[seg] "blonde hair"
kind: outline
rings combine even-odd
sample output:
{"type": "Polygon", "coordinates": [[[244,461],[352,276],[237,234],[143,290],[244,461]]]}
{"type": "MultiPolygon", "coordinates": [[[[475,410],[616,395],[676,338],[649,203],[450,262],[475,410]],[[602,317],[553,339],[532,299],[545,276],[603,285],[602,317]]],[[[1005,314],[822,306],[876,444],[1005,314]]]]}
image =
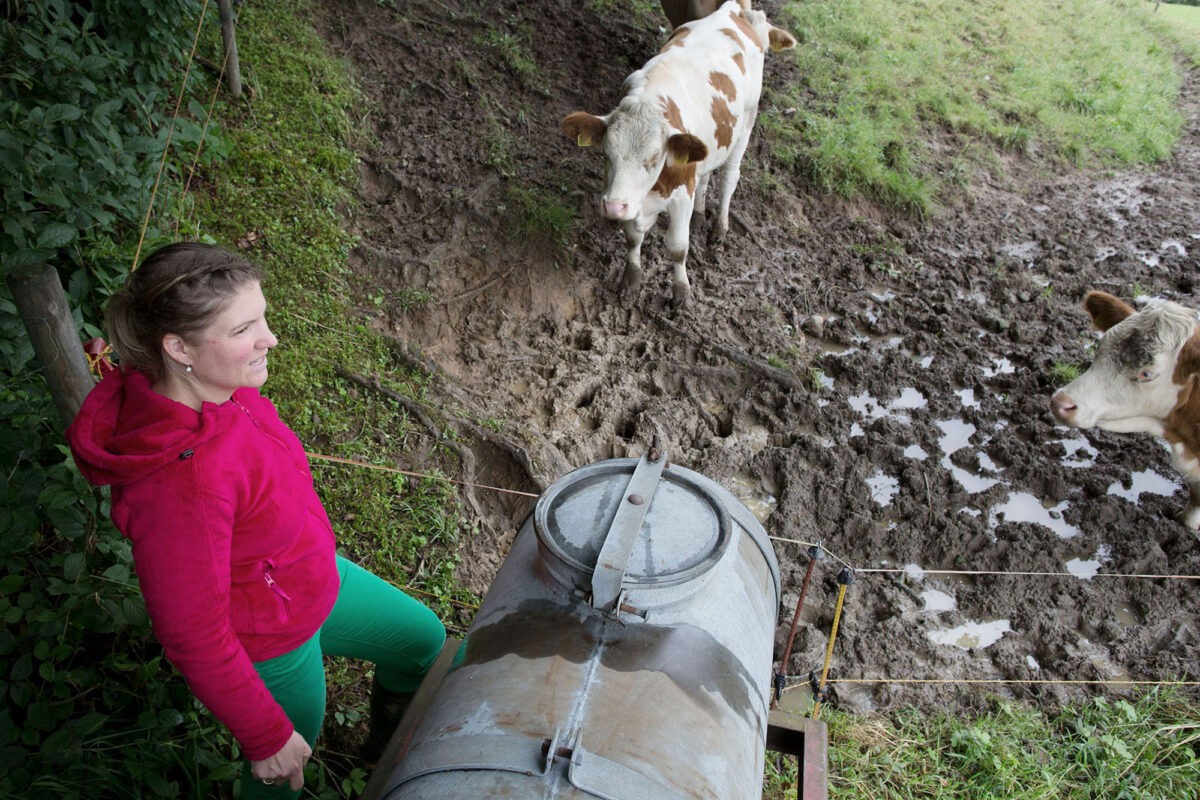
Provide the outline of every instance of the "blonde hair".
{"type": "Polygon", "coordinates": [[[165,246],[151,253],[129,276],[123,288],[111,297],[105,309],[105,328],[122,366],[143,372],[153,383],[161,380],[169,367],[162,348],[163,337],[171,333],[186,340],[204,328],[223,310],[234,295],[248,284],[263,281],[263,272],[259,267],[217,246],[193,242],[183,242],[165,246]]]}

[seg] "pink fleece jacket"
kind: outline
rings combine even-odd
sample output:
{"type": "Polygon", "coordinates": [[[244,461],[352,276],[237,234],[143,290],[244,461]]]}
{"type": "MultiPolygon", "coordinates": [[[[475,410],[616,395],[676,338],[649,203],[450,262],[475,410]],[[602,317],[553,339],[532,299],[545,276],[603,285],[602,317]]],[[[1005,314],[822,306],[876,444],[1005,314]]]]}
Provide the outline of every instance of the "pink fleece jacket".
{"type": "Polygon", "coordinates": [[[199,700],[230,729],[250,761],[271,757],[286,743],[294,728],[251,664],[287,653],[308,640],[328,617],[339,587],[332,527],[314,488],[307,459],[298,438],[281,422],[272,403],[253,389],[242,388],[223,404],[205,403],[199,412],[154,392],[143,374],[116,370],[91,391],[66,435],[81,473],[95,485],[112,485],[112,521],[131,540],[135,565],[155,633],[170,661],[185,677],[199,700]]]}

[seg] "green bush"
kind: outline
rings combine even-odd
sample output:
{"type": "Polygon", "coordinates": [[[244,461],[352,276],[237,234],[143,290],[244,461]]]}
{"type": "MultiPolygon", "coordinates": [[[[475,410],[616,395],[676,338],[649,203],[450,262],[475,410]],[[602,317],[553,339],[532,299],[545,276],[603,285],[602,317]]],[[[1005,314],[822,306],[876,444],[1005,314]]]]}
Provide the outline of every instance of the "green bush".
{"type": "MultiPolygon", "coordinates": [[[[59,420],[5,283],[0,289],[0,613],[0,797],[175,797],[206,794],[233,770],[234,743],[196,703],[154,642],[132,567],[129,545],[109,523],[107,494],[89,487],[76,471],[62,440],[59,420]]],[[[128,273],[159,170],[200,4],[191,0],[100,0],[87,4],[51,0],[7,2],[0,24],[0,184],[4,205],[0,245],[0,274],[31,264],[53,264],[60,273],[80,329],[97,336],[100,304],[128,273]]],[[[146,249],[167,237],[166,226],[178,211],[180,165],[193,159],[202,128],[187,115],[204,111],[195,105],[175,125],[164,177],[146,233],[146,249]]],[[[205,158],[224,156],[224,141],[210,129],[205,139],[205,158]]]]}

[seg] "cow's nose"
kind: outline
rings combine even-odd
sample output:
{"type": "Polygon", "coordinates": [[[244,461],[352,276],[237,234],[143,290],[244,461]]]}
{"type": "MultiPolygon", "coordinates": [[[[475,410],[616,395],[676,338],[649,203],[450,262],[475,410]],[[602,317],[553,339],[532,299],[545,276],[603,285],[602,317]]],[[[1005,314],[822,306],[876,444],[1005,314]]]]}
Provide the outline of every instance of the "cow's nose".
{"type": "Polygon", "coordinates": [[[606,217],[616,220],[622,220],[627,218],[628,208],[628,203],[624,202],[605,200],[603,203],[603,211],[606,217]]]}
{"type": "Polygon", "coordinates": [[[1061,421],[1067,421],[1073,416],[1077,409],[1077,405],[1065,394],[1057,393],[1051,397],[1050,405],[1050,409],[1053,415],[1061,421]]]}

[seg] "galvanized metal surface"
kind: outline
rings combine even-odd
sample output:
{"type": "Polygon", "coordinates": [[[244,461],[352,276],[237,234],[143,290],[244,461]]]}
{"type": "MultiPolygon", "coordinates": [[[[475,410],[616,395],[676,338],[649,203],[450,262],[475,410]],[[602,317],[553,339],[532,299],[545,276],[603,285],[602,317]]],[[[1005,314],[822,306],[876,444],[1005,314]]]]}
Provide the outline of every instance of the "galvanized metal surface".
{"type": "Polygon", "coordinates": [[[383,796],[392,800],[500,797],[632,800],[690,798],[760,798],[773,635],[779,600],[778,568],[764,530],[731,494],[699,474],[672,465],[660,478],[622,580],[616,608],[607,612],[589,604],[590,574],[638,462],[624,458],[576,470],[549,488],[521,529],[451,667],[388,779],[383,796]],[[588,532],[573,529],[584,518],[588,532]]]}

